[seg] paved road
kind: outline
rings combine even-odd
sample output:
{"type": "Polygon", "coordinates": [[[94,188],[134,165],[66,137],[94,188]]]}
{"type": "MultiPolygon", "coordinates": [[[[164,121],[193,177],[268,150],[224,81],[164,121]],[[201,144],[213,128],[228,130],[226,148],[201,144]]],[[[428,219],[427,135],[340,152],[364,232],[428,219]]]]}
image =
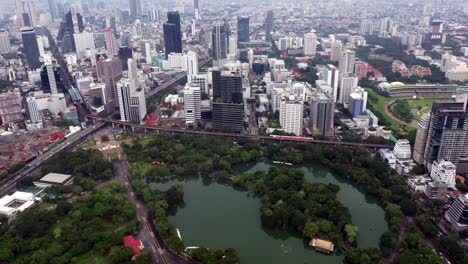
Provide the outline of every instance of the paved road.
{"type": "Polygon", "coordinates": [[[134,205],[136,210],[138,219],[142,225],[140,236],[140,238],[143,242],[145,247],[149,247],[153,254],[153,263],[162,263],[167,264],[171,263],[190,264],[198,264],[198,262],[181,256],[176,254],[165,246],[164,242],[158,233],[154,224],[148,208],[144,202],[137,197],[135,190],[131,183],[131,177],[128,171],[129,165],[126,160],[115,160],[112,162],[113,166],[113,172],[115,177],[122,182],[127,192],[130,199],[134,205]]]}
{"type": "Polygon", "coordinates": [[[13,174],[12,174],[0,183],[0,197],[6,194],[10,191],[15,188],[17,181],[25,177],[27,177],[44,162],[52,158],[56,154],[66,149],[70,149],[79,144],[85,141],[90,136],[100,129],[106,125],[102,122],[84,130],[81,130],[70,136],[62,143],[55,146],[46,152],[41,155],[39,155],[33,160],[26,164],[24,168],[13,174]]]}

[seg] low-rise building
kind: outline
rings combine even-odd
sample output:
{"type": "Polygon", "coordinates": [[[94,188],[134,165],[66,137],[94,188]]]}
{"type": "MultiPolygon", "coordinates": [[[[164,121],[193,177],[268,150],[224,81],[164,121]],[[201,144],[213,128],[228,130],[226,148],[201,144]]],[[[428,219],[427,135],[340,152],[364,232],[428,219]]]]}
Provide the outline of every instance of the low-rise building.
{"type": "Polygon", "coordinates": [[[445,218],[448,220],[452,227],[453,231],[460,231],[468,228],[468,194],[463,194],[465,195],[460,195],[453,203],[449,209],[445,214],[445,218]]]}
{"type": "Polygon", "coordinates": [[[455,165],[451,162],[449,161],[442,160],[438,161],[434,161],[432,167],[431,173],[431,177],[434,181],[446,183],[448,187],[453,188],[455,187],[456,169],[455,165]]]}
{"type": "Polygon", "coordinates": [[[47,188],[53,186],[58,186],[56,185],[64,186],[73,184],[74,180],[74,176],[67,174],[53,173],[49,173],[43,177],[39,180],[32,183],[37,187],[42,188],[47,188]]]}

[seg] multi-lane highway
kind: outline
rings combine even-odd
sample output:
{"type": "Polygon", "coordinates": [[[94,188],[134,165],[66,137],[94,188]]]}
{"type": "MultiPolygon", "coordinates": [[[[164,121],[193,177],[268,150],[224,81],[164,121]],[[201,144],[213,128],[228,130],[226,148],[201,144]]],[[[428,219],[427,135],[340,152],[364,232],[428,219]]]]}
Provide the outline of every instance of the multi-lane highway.
{"type": "Polygon", "coordinates": [[[17,172],[10,175],[0,183],[0,197],[6,194],[10,191],[15,188],[17,181],[23,178],[30,176],[32,172],[40,166],[44,162],[48,160],[58,153],[66,149],[70,149],[83,142],[93,134],[100,129],[105,126],[105,123],[98,123],[91,127],[77,132],[67,137],[65,141],[55,146],[49,150],[40,155],[37,155],[36,158],[27,163],[26,166],[17,172]]]}

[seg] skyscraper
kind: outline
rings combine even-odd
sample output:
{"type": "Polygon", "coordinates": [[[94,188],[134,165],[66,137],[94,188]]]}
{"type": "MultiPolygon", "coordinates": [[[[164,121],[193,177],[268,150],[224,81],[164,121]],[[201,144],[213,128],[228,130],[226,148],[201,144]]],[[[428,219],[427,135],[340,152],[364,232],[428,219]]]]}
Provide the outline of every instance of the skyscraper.
{"type": "Polygon", "coordinates": [[[304,55],[307,56],[315,56],[316,54],[317,38],[316,34],[311,32],[304,35],[304,55]]]}
{"type": "Polygon", "coordinates": [[[184,106],[185,110],[186,126],[189,127],[196,128],[199,121],[201,121],[201,93],[199,85],[192,85],[185,87],[184,92],[184,106]]]}
{"type": "Polygon", "coordinates": [[[64,84],[61,77],[61,68],[59,64],[53,63],[54,64],[45,65],[43,66],[40,74],[41,76],[42,90],[47,93],[55,94],[59,93],[63,93],[64,87],[65,89],[64,84]]]}
{"type": "Polygon", "coordinates": [[[178,53],[182,53],[182,42],[181,33],[180,16],[178,12],[168,12],[167,16],[168,18],[167,22],[163,26],[164,38],[165,50],[166,56],[173,52],[178,53]]]}
{"type": "Polygon", "coordinates": [[[218,60],[227,58],[227,49],[228,43],[227,36],[224,25],[216,25],[213,27],[212,36],[212,43],[213,55],[212,53],[213,60],[218,60]]]}
{"type": "Polygon", "coordinates": [[[351,74],[340,75],[339,91],[338,102],[339,102],[344,105],[345,108],[349,107],[348,106],[349,96],[352,92],[354,88],[358,86],[358,78],[355,76],[351,74]]]}
{"type": "Polygon", "coordinates": [[[144,92],[142,89],[136,89],[135,83],[134,79],[123,78],[119,80],[116,84],[118,102],[120,114],[120,120],[126,122],[141,123],[146,115],[146,102],[144,92]]]}
{"type": "Polygon", "coordinates": [[[416,136],[413,153],[413,158],[417,164],[423,164],[424,162],[424,155],[425,147],[427,142],[427,138],[429,125],[430,113],[425,113],[427,114],[423,115],[418,124],[418,126],[416,136]]]}
{"type": "Polygon", "coordinates": [[[35,100],[34,96],[28,96],[27,98],[27,102],[29,115],[31,122],[36,123],[40,121],[41,121],[41,117],[40,117],[38,109],[36,100],[35,100]]]}
{"type": "Polygon", "coordinates": [[[326,81],[328,85],[330,85],[333,89],[333,99],[335,103],[339,98],[338,81],[339,83],[339,71],[335,66],[331,64],[327,64],[323,69],[322,75],[322,79],[326,81]]]}
{"type": "Polygon", "coordinates": [[[37,42],[36,34],[33,28],[22,28],[22,39],[23,43],[24,51],[29,69],[33,70],[36,69],[40,68],[41,64],[39,60],[40,54],[39,48],[37,42]]]}
{"type": "Polygon", "coordinates": [[[106,101],[112,104],[105,108],[111,112],[116,105],[112,102],[116,97],[116,84],[122,77],[122,64],[119,59],[106,59],[104,60],[100,60],[98,63],[99,72],[99,76],[106,85],[106,97],[107,95],[106,101]]]}
{"type": "Polygon", "coordinates": [[[349,74],[354,72],[355,56],[355,51],[350,50],[346,50],[341,56],[339,63],[339,68],[340,74],[349,74]]]}
{"type": "Polygon", "coordinates": [[[131,17],[134,18],[140,17],[142,14],[142,5],[141,0],[129,0],[130,14],[131,17]]]}
{"type": "Polygon", "coordinates": [[[213,94],[213,118],[212,123],[215,130],[221,131],[225,130],[235,132],[242,132],[244,128],[244,111],[242,89],[242,78],[241,76],[229,73],[222,73],[216,70],[212,72],[213,94]]]}
{"type": "Polygon", "coordinates": [[[55,0],[48,0],[49,10],[49,11],[51,15],[52,21],[54,21],[57,17],[58,19],[57,9],[56,5],[55,0]]]}
{"type": "Polygon", "coordinates": [[[108,28],[104,30],[104,32],[105,42],[107,51],[110,57],[111,57],[116,53],[116,49],[114,41],[114,36],[111,29],[109,28],[108,28]]]}
{"type": "Polygon", "coordinates": [[[86,56],[86,50],[92,50],[95,48],[94,35],[92,32],[84,32],[80,33],[75,33],[74,36],[74,40],[76,47],[76,52],[78,57],[81,58],[86,56]]]}
{"type": "Polygon", "coordinates": [[[247,17],[238,17],[237,20],[238,39],[238,42],[249,42],[250,37],[249,26],[249,18],[247,17]]]}
{"type": "Polygon", "coordinates": [[[427,141],[424,154],[424,162],[427,167],[430,168],[433,162],[442,159],[458,164],[460,158],[467,157],[468,155],[468,115],[463,102],[433,102],[429,124],[427,137],[427,141]]]}
{"type": "Polygon", "coordinates": [[[0,54],[2,54],[7,53],[11,51],[11,48],[9,34],[7,31],[1,31],[0,34],[0,54]]]}
{"type": "Polygon", "coordinates": [[[342,54],[342,45],[341,41],[334,41],[331,45],[331,49],[330,60],[333,61],[337,61],[337,63],[340,59],[342,54]]]}
{"type": "Polygon", "coordinates": [[[28,27],[32,27],[36,26],[37,20],[36,21],[34,2],[33,0],[16,0],[16,9],[18,17],[19,17],[21,26],[28,27]]]}
{"type": "Polygon", "coordinates": [[[267,13],[265,21],[265,37],[266,41],[271,41],[271,32],[273,28],[274,24],[274,14],[272,10],[269,10],[267,13]]]}
{"type": "Polygon", "coordinates": [[[334,108],[335,110],[333,99],[328,96],[324,93],[315,93],[311,99],[310,108],[310,117],[312,133],[315,135],[320,135],[329,137],[333,136],[334,114],[334,108]]]}
{"type": "Polygon", "coordinates": [[[78,29],[80,33],[83,32],[84,28],[84,23],[82,15],[79,13],[76,14],[77,19],[78,29]]]}
{"type": "Polygon", "coordinates": [[[198,57],[197,53],[193,51],[189,51],[186,55],[187,59],[187,76],[189,81],[192,80],[192,77],[198,75],[199,71],[198,70],[198,57]]]}

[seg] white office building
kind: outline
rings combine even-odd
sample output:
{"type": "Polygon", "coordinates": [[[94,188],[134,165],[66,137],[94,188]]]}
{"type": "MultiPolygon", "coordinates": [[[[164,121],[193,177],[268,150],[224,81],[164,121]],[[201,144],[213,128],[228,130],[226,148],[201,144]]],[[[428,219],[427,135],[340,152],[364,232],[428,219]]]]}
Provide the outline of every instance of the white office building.
{"type": "Polygon", "coordinates": [[[45,54],[44,45],[43,37],[44,39],[45,37],[43,36],[36,36],[36,39],[39,51],[39,55],[42,56],[45,54]]]}
{"type": "Polygon", "coordinates": [[[280,107],[280,123],[283,130],[288,133],[293,133],[297,136],[301,136],[303,129],[303,101],[298,99],[294,96],[283,96],[280,107]]]}
{"type": "Polygon", "coordinates": [[[41,91],[36,91],[38,92],[33,92],[32,95],[35,99],[37,106],[38,111],[47,110],[54,114],[64,113],[67,108],[67,106],[65,96],[63,93],[49,94],[51,93],[44,93],[41,91]]]}
{"type": "Polygon", "coordinates": [[[352,75],[343,75],[340,77],[339,88],[339,98],[338,102],[339,102],[343,104],[345,108],[348,108],[348,104],[349,96],[353,90],[353,89],[357,87],[358,83],[358,79],[356,76],[352,75]]]}
{"type": "Polygon", "coordinates": [[[311,32],[304,35],[304,55],[307,56],[314,56],[316,55],[317,37],[315,33],[311,32]]]}
{"type": "Polygon", "coordinates": [[[191,76],[191,80],[190,78],[189,81],[192,85],[197,86],[200,88],[201,93],[205,93],[206,95],[211,96],[211,94],[209,90],[209,87],[208,74],[197,74],[191,76]]]}
{"type": "Polygon", "coordinates": [[[396,158],[400,160],[411,159],[411,147],[410,142],[406,139],[398,139],[398,140],[395,145],[394,150],[394,154],[396,158]]]}
{"type": "Polygon", "coordinates": [[[201,119],[201,96],[200,87],[191,85],[193,86],[186,86],[184,90],[184,104],[185,110],[186,126],[194,128],[197,127],[197,123],[202,120],[201,119]]]}
{"type": "Polygon", "coordinates": [[[186,53],[186,59],[187,67],[186,65],[187,72],[187,76],[190,81],[191,77],[192,76],[196,76],[198,73],[199,72],[198,67],[198,56],[196,52],[190,51],[186,53]]]}
{"type": "Polygon", "coordinates": [[[450,161],[446,161],[442,159],[442,160],[438,161],[434,161],[431,168],[431,177],[434,181],[441,182],[442,182],[448,185],[448,187],[453,188],[455,187],[456,172],[456,168],[454,164],[450,161]]]}
{"type": "Polygon", "coordinates": [[[95,49],[95,45],[94,36],[92,32],[83,32],[81,33],[74,33],[74,39],[76,47],[76,52],[78,57],[81,58],[86,57],[86,51],[89,50],[93,50],[95,49]]]}
{"type": "Polygon", "coordinates": [[[117,92],[121,121],[127,122],[138,123],[142,122],[146,115],[146,101],[144,91],[141,89],[135,89],[135,80],[126,78],[122,78],[121,80],[117,82],[117,92]]]}

